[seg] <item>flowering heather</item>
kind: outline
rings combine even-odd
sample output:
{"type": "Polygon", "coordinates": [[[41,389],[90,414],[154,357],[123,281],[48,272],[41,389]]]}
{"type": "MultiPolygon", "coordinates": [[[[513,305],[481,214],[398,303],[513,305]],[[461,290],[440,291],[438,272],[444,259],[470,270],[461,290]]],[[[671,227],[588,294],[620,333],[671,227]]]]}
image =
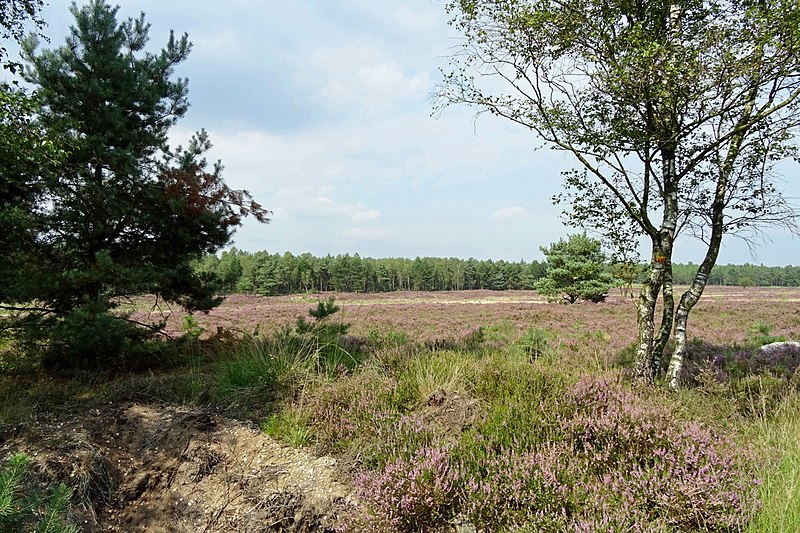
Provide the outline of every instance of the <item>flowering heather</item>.
{"type": "Polygon", "coordinates": [[[358,478],[359,493],[368,525],[382,530],[403,532],[422,531],[461,517],[482,531],[516,528],[525,531],[740,531],[757,508],[757,481],[752,471],[753,458],[730,441],[698,423],[681,422],[666,409],[643,401],[607,380],[593,377],[581,379],[559,398],[529,406],[529,428],[518,426],[524,415],[506,427],[487,420],[454,446],[424,446],[358,478]],[[511,432],[510,438],[497,436],[504,431],[511,432]],[[541,425],[551,428],[547,431],[536,430],[541,425]]]}
{"type": "Polygon", "coordinates": [[[420,448],[410,457],[396,459],[386,464],[378,474],[370,473],[356,477],[356,485],[359,496],[371,504],[357,522],[348,528],[357,531],[381,531],[392,532],[431,531],[446,524],[452,513],[452,508],[456,501],[457,489],[457,474],[452,465],[447,450],[438,448],[420,448]]]}
{"type": "MultiPolygon", "coordinates": [[[[342,321],[353,325],[339,341],[347,350],[370,352],[365,365],[304,391],[296,406],[310,422],[310,440],[324,450],[340,451],[356,459],[365,471],[358,479],[360,521],[354,518],[342,526],[357,531],[423,531],[463,522],[483,531],[740,531],[758,508],[756,467],[765,468],[737,444],[705,425],[679,417],[698,416],[713,424],[716,404],[738,409],[726,394],[734,387],[717,385],[659,401],[659,393],[632,393],[609,378],[585,377],[587,373],[616,376],[626,348],[636,339],[635,303],[614,295],[603,304],[550,305],[530,291],[466,291],[445,293],[336,294],[342,321]],[[452,416],[448,411],[457,395],[476,406],[473,418],[452,416]],[[445,371],[431,366],[416,368],[428,360],[445,361],[445,371]],[[446,400],[433,409],[427,400],[434,392],[446,400]],[[439,424],[431,416],[448,417],[468,423],[439,424]],[[441,383],[457,374],[457,386],[443,387],[441,383]],[[702,402],[695,411],[687,403],[687,398],[702,402]],[[683,404],[673,411],[664,406],[683,404]]],[[[752,351],[754,323],[772,324],[776,336],[800,340],[800,289],[711,287],[694,309],[689,324],[690,349],[686,375],[702,383],[712,373],[716,381],[765,387],[799,372],[800,356],[792,350],[763,353],[752,351]]],[[[319,299],[315,294],[275,297],[233,296],[211,313],[194,317],[202,330],[213,333],[217,326],[269,336],[293,324],[319,299]]],[[[170,317],[172,327],[180,331],[180,317],[170,317]]],[[[732,426],[719,423],[720,433],[732,426]]]]}
{"type": "Polygon", "coordinates": [[[488,450],[488,454],[477,464],[469,464],[476,458],[467,456],[462,458],[463,470],[461,493],[464,499],[462,513],[474,524],[482,529],[495,529],[499,526],[507,527],[514,524],[536,524],[540,530],[564,525],[567,516],[576,510],[572,497],[575,487],[575,479],[578,474],[570,465],[570,453],[563,443],[549,444],[543,443],[540,450],[532,451],[508,449],[488,450]]]}
{"type": "Polygon", "coordinates": [[[602,481],[598,493],[618,506],[637,509],[652,521],[666,523],[679,530],[732,531],[740,529],[753,514],[757,502],[755,492],[758,482],[749,468],[753,458],[728,439],[695,422],[689,423],[679,421],[664,408],[643,402],[631,394],[623,392],[603,379],[585,377],[575,385],[569,396],[576,413],[565,427],[576,458],[585,458],[595,479],[602,481]]]}
{"type": "Polygon", "coordinates": [[[791,378],[800,366],[800,347],[789,345],[780,346],[765,350],[751,347],[731,346],[721,346],[701,340],[695,340],[689,343],[688,352],[689,356],[684,373],[684,379],[690,382],[696,381],[701,370],[709,370],[718,381],[724,383],[743,378],[749,375],[766,375],[786,379],[791,378]]]}
{"type": "Polygon", "coordinates": [[[741,376],[749,374],[770,374],[777,377],[790,378],[800,366],[800,347],[789,345],[785,345],[765,350],[759,349],[751,351],[738,350],[722,358],[718,358],[713,361],[714,365],[735,376],[741,376]]]}
{"type": "MultiPolygon", "coordinates": [[[[581,303],[570,305],[549,304],[534,291],[500,291],[476,290],[445,292],[401,292],[368,294],[333,293],[341,310],[341,320],[351,324],[350,334],[364,339],[373,331],[403,333],[410,341],[421,343],[446,339],[456,340],[462,333],[501,323],[511,324],[516,338],[532,327],[549,330],[567,344],[579,334],[601,332],[609,337],[601,355],[610,359],[636,339],[636,312],[634,302],[613,293],[603,304],[581,303]],[[582,329],[576,332],[576,323],[582,329]]],[[[800,288],[763,288],[709,287],[693,311],[689,324],[688,336],[721,345],[743,344],[755,320],[774,325],[776,335],[800,339],[800,316],[797,303],[800,299],[800,288]]],[[[328,295],[304,294],[270,297],[247,295],[231,295],[217,308],[206,314],[194,315],[199,327],[211,335],[219,326],[250,334],[255,331],[268,335],[287,325],[293,325],[298,317],[307,316],[308,308],[328,295]]],[[[183,315],[178,308],[165,307],[154,312],[150,300],[139,301],[132,318],[145,322],[167,321],[167,330],[172,334],[181,335],[183,315]]]]}
{"type": "Polygon", "coordinates": [[[360,372],[333,383],[325,384],[308,399],[304,407],[309,413],[315,425],[318,444],[323,449],[340,447],[350,441],[358,439],[367,440],[374,440],[380,435],[384,427],[393,425],[399,417],[393,406],[396,405],[397,383],[390,377],[373,372],[360,372]]]}

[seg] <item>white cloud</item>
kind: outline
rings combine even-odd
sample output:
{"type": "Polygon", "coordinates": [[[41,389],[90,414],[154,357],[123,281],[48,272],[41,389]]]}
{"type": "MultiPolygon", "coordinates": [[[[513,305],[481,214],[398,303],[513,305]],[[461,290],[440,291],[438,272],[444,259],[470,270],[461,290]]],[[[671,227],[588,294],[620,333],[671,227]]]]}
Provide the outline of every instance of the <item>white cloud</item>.
{"type": "Polygon", "coordinates": [[[527,214],[525,208],[518,206],[513,206],[509,207],[504,207],[496,210],[491,216],[492,220],[500,222],[513,221],[518,221],[526,218],[527,214]]]}
{"type": "Polygon", "coordinates": [[[374,210],[357,212],[352,215],[351,218],[353,222],[360,222],[373,219],[379,218],[381,215],[380,211],[372,209],[374,210]]]}
{"type": "Polygon", "coordinates": [[[322,215],[345,218],[349,219],[354,222],[360,222],[381,217],[380,211],[374,209],[368,210],[361,202],[340,202],[335,199],[336,192],[334,187],[325,186],[321,187],[305,186],[294,187],[288,186],[279,188],[276,195],[277,203],[276,207],[284,216],[289,215],[301,216],[308,215],[322,215]]]}
{"type": "Polygon", "coordinates": [[[399,104],[398,101],[411,98],[421,99],[429,92],[432,85],[426,72],[406,73],[399,63],[376,48],[364,46],[319,47],[310,53],[308,63],[313,72],[299,75],[297,81],[315,88],[319,96],[335,105],[352,104],[374,112],[399,104]]]}
{"type": "Polygon", "coordinates": [[[439,11],[430,11],[424,12],[416,11],[400,4],[394,12],[394,20],[407,29],[417,32],[426,32],[436,29],[440,24],[440,20],[442,16],[439,11]]]}
{"type": "MultiPolygon", "coordinates": [[[[369,123],[311,129],[291,135],[252,129],[235,132],[208,128],[214,146],[208,160],[221,159],[225,167],[224,176],[230,185],[248,190],[258,197],[273,196],[282,189],[284,195],[293,190],[301,191],[304,198],[325,196],[336,199],[332,188],[353,195],[389,183],[404,181],[414,187],[428,187],[431,183],[440,185],[493,178],[494,174],[502,169],[501,151],[529,152],[517,136],[516,142],[508,134],[491,127],[486,128],[486,136],[477,136],[459,126],[458,122],[445,119],[435,120],[421,113],[417,116],[403,116],[374,120],[369,123]],[[486,142],[490,138],[496,140],[497,144],[486,142]]],[[[175,129],[170,136],[172,144],[185,143],[192,131],[175,129]]]]}
{"type": "Polygon", "coordinates": [[[393,231],[387,228],[378,227],[376,228],[347,228],[342,233],[342,237],[355,240],[373,240],[391,237],[394,233],[393,231]]]}

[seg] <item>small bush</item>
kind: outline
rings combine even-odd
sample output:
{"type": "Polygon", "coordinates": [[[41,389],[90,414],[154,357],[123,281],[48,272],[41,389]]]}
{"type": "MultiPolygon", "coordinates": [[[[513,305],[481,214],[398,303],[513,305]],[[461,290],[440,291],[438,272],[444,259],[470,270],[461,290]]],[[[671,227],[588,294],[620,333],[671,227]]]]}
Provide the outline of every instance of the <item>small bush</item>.
{"type": "Polygon", "coordinates": [[[285,330],[283,336],[284,342],[295,342],[304,346],[314,360],[318,372],[331,375],[351,370],[358,366],[366,354],[369,344],[367,340],[346,335],[351,325],[341,322],[335,322],[330,318],[340,310],[332,297],[324,301],[319,301],[316,307],[309,309],[309,315],[314,319],[312,323],[301,317],[297,319],[294,332],[285,330]]]}
{"type": "Polygon", "coordinates": [[[754,348],[758,348],[764,345],[776,342],[781,342],[787,339],[783,336],[774,336],[772,333],[774,326],[768,322],[758,321],[749,329],[746,342],[748,347],[754,348]]]}
{"type": "Polygon", "coordinates": [[[158,355],[160,343],[151,342],[155,334],[154,330],[147,329],[127,320],[125,316],[117,316],[106,310],[100,310],[89,307],[80,307],[59,319],[44,318],[40,328],[29,328],[25,347],[33,353],[41,353],[42,366],[49,369],[70,370],[92,368],[102,368],[110,370],[122,370],[137,369],[160,366],[158,355]]]}
{"type": "Polygon", "coordinates": [[[516,343],[516,344],[523,354],[531,360],[541,357],[550,353],[553,336],[552,332],[544,328],[529,328],[516,343]]]}
{"type": "Polygon", "coordinates": [[[753,458],[730,441],[699,424],[680,422],[665,409],[644,403],[605,380],[586,377],[577,383],[570,394],[570,409],[576,410],[565,427],[565,435],[572,444],[573,457],[585,459],[595,479],[602,480],[602,486],[595,489],[602,498],[629,509],[634,508],[654,523],[664,523],[681,530],[727,531],[742,528],[757,507],[756,489],[758,482],[752,469],[753,458]]]}
{"type": "Polygon", "coordinates": [[[384,331],[380,329],[374,328],[369,331],[367,339],[370,347],[374,350],[378,350],[391,348],[395,348],[407,345],[409,341],[408,337],[405,333],[393,330],[384,331]]]}
{"type": "Polygon", "coordinates": [[[568,463],[570,456],[561,444],[549,445],[543,443],[537,452],[524,448],[489,448],[477,456],[461,455],[462,473],[461,481],[463,501],[461,512],[470,522],[481,530],[499,529],[514,524],[536,524],[538,530],[560,530],[564,525],[564,516],[573,512],[575,507],[572,497],[573,473],[568,463]]]}

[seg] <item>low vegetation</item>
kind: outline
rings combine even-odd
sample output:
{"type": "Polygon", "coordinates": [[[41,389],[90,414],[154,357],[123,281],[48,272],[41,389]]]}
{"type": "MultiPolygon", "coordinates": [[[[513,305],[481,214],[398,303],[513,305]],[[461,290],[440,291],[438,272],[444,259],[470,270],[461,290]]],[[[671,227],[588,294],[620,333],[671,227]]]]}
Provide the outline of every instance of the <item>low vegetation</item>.
{"type": "MultiPolygon", "coordinates": [[[[346,301],[321,300],[314,306],[296,302],[294,321],[245,335],[222,327],[214,329],[204,316],[182,321],[187,334],[156,373],[85,373],[43,378],[32,363],[23,370],[5,366],[0,409],[5,429],[35,418],[61,419],[79,412],[79,406],[100,407],[135,400],[154,405],[214,406],[229,417],[251,419],[266,434],[286,445],[336,457],[352,492],[318,527],[347,531],[443,531],[455,526],[474,531],[792,531],[800,529],[800,416],[800,357],[790,348],[765,355],[758,346],[785,337],[797,337],[800,326],[794,313],[756,315],[723,294],[704,311],[723,311],[729,326],[740,331],[727,342],[712,329],[693,343],[683,392],[634,385],[630,379],[631,347],[618,344],[610,323],[589,321],[589,315],[606,314],[605,321],[632,309],[621,297],[598,305],[557,306],[537,305],[539,320],[502,318],[438,331],[438,336],[396,329],[405,320],[435,322],[441,312],[467,315],[490,304],[465,299],[456,307],[418,303],[370,305],[370,314],[380,314],[385,327],[364,324],[346,301]],[[30,385],[10,392],[21,379],[30,385]]],[[[10,496],[7,519],[42,525],[45,509],[69,527],[70,508],[86,503],[69,477],[37,476],[27,483],[19,482],[32,459],[14,456],[4,469],[1,489],[10,496]]],[[[111,495],[92,503],[98,510],[115,504],[111,495]]],[[[12,357],[8,341],[3,358],[12,357]]]]}

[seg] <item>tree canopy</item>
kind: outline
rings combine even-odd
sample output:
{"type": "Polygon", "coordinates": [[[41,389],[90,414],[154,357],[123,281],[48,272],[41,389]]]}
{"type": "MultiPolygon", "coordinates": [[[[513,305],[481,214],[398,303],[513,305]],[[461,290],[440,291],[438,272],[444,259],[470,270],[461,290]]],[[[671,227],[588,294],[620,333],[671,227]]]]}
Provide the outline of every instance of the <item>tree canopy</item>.
{"type": "Polygon", "coordinates": [[[639,296],[637,374],[651,381],[661,372],[661,354],[674,327],[676,343],[669,372],[675,386],[683,359],[688,314],[703,291],[725,232],[751,239],[770,224],[796,229],[796,212],[776,183],[776,163],[794,155],[793,133],[800,117],[800,6],[796,2],[691,0],[646,2],[562,0],[462,0],[447,3],[454,24],[464,36],[463,51],[453,57],[453,70],[446,74],[439,95],[441,104],[466,103],[526,126],[551,147],[571,153],[580,166],[565,174],[566,190],[557,200],[565,203],[572,224],[599,232],[613,248],[631,248],[641,236],[650,242],[649,275],[639,296]],[[679,234],[697,237],[708,245],[690,287],[675,310],[671,274],[672,257],[679,234]],[[655,309],[660,292],[665,300],[660,329],[656,332],[655,309]]]}
{"type": "MultiPolygon", "coordinates": [[[[44,4],[44,0],[4,0],[0,5],[0,39],[6,40],[10,39],[18,43],[22,40],[28,26],[32,25],[39,30],[43,29],[44,21],[39,15],[44,4]]],[[[0,62],[3,68],[15,73],[21,65],[16,61],[9,61],[7,57],[7,49],[4,42],[0,41],[0,62]]]]}
{"type": "Polygon", "coordinates": [[[225,245],[245,215],[266,223],[268,213],[244,191],[231,190],[223,181],[221,163],[209,164],[204,155],[212,146],[206,131],[197,132],[184,147],[170,148],[167,144],[168,131],[188,110],[188,80],[175,77],[175,67],[187,59],[192,46],[186,35],[177,37],[171,32],[165,47],[155,53],[148,50],[149,28],[142,13],[140,17],[119,21],[117,9],[100,0],[93,0],[81,8],[73,3],[71,10],[75,21],[63,46],[41,51],[36,35],[23,40],[26,79],[37,91],[36,125],[62,141],[66,156],[45,173],[43,166],[26,168],[27,224],[16,228],[29,244],[24,255],[13,262],[5,302],[22,313],[19,318],[31,340],[43,346],[58,364],[81,364],[91,359],[118,355],[150,334],[115,311],[122,298],[147,293],[193,310],[207,310],[219,303],[213,283],[195,274],[190,262],[225,245]]]}
{"type": "Polygon", "coordinates": [[[422,257],[412,258],[380,258],[362,257],[358,254],[344,254],[316,257],[309,253],[297,255],[287,252],[281,254],[262,251],[251,253],[233,248],[222,252],[219,256],[212,254],[195,263],[195,270],[203,275],[216,277],[224,291],[265,295],[336,291],[345,292],[438,291],[463,290],[532,290],[537,280],[545,274],[546,264],[538,261],[527,262],[517,261],[422,257]]]}

